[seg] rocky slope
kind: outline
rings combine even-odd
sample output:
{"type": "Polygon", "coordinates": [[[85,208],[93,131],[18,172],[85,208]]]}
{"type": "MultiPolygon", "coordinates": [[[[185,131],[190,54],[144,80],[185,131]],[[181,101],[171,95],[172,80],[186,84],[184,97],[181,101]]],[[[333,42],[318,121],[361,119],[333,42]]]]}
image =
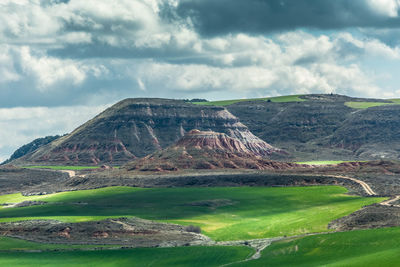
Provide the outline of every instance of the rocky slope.
{"type": "Polygon", "coordinates": [[[383,158],[393,159],[400,158],[400,105],[390,105],[370,108],[351,113],[330,137],[327,142],[330,146],[334,146],[349,149],[355,152],[356,155],[365,158],[383,158]]]}
{"type": "Polygon", "coordinates": [[[81,126],[68,135],[62,137],[15,161],[14,164],[78,164],[82,165],[89,164],[97,165],[102,163],[115,164],[123,164],[135,158],[139,158],[161,149],[167,147],[175,142],[191,129],[210,130],[224,133],[241,141],[246,148],[261,156],[267,156],[279,151],[254,135],[239,120],[223,107],[210,107],[194,105],[183,101],[162,99],[126,99],[116,104],[81,126]]]}
{"type": "Polygon", "coordinates": [[[300,167],[296,164],[271,161],[264,159],[258,155],[238,139],[230,137],[227,134],[208,131],[191,130],[179,140],[176,144],[147,156],[129,163],[122,168],[129,171],[175,171],[185,169],[253,169],[261,170],[278,169],[283,169],[295,167],[300,167]]]}

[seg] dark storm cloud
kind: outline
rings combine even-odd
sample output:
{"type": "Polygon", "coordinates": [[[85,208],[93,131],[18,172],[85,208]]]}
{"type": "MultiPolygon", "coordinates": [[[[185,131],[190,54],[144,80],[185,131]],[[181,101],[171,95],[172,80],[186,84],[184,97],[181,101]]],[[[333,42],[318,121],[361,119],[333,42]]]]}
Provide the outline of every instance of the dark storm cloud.
{"type": "Polygon", "coordinates": [[[146,58],[155,58],[168,61],[170,59],[172,60],[176,58],[188,57],[194,54],[190,48],[181,49],[183,48],[177,48],[176,44],[173,42],[166,43],[159,47],[154,48],[148,47],[125,46],[117,44],[118,45],[111,45],[95,40],[87,44],[65,44],[62,48],[48,49],[48,54],[57,57],[64,57],[81,59],[92,58],[121,58],[128,59],[139,58],[137,59],[146,58]]]}
{"type": "Polygon", "coordinates": [[[350,27],[365,27],[388,28],[400,26],[400,22],[399,18],[390,17],[375,9],[378,7],[370,4],[365,0],[248,0],[237,0],[233,1],[229,0],[182,0],[177,8],[177,14],[184,19],[191,19],[196,29],[202,34],[207,36],[211,36],[223,34],[244,32],[257,34],[278,31],[293,30],[299,28],[332,29],[340,29],[350,27]]]}

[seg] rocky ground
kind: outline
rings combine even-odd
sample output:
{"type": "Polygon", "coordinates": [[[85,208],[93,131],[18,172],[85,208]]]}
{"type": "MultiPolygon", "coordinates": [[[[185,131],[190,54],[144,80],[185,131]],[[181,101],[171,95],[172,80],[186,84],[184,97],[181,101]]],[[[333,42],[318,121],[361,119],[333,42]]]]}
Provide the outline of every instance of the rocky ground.
{"type": "Polygon", "coordinates": [[[360,229],[378,228],[385,227],[389,227],[400,226],[400,208],[398,207],[379,205],[381,204],[375,204],[366,207],[347,216],[336,220],[330,223],[329,228],[340,231],[344,231],[360,229]]]}
{"type": "Polygon", "coordinates": [[[19,168],[11,166],[4,166],[0,168],[0,194],[14,193],[28,191],[39,191],[43,193],[52,192],[59,190],[60,186],[58,185],[65,183],[68,179],[68,175],[63,173],[49,170],[36,170],[19,168]]]}
{"type": "Polygon", "coordinates": [[[174,224],[160,223],[137,218],[120,218],[93,222],[65,223],[52,220],[42,220],[0,223],[0,235],[19,238],[32,241],[48,243],[67,244],[114,244],[132,247],[164,247],[206,244],[212,240],[200,233],[192,232],[197,230],[192,228],[174,224]]]}
{"type": "Polygon", "coordinates": [[[242,169],[220,170],[193,170],[157,172],[139,172],[120,169],[79,172],[73,177],[68,177],[68,174],[50,170],[36,170],[13,167],[0,167],[0,194],[21,192],[26,195],[35,194],[42,194],[65,191],[89,189],[112,186],[155,187],[224,186],[293,186],[322,184],[333,185],[342,185],[350,189],[350,191],[361,195],[366,195],[362,187],[354,182],[332,176],[339,176],[344,175],[356,178],[367,183],[378,196],[397,196],[400,192],[400,163],[391,161],[377,161],[366,163],[344,163],[336,166],[308,168],[299,168],[268,170],[246,170],[242,169]]]}

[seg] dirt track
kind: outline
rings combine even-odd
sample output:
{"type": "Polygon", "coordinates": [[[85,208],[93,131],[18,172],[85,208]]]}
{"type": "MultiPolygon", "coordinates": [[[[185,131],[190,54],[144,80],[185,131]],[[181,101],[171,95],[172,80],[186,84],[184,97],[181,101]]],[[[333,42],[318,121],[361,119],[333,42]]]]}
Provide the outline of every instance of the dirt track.
{"type": "MultiPolygon", "coordinates": [[[[328,175],[326,176],[343,179],[347,179],[355,182],[359,184],[364,190],[367,194],[371,196],[375,196],[377,195],[371,188],[368,184],[362,181],[355,178],[350,177],[346,176],[338,176],[332,175],[328,175]]],[[[395,197],[388,200],[384,201],[378,204],[385,206],[396,207],[400,207],[400,205],[395,205],[391,203],[393,203],[399,200],[400,200],[400,195],[395,196],[395,197]]]]}
{"type": "Polygon", "coordinates": [[[400,205],[396,205],[390,204],[395,202],[399,200],[400,200],[400,195],[398,196],[397,196],[394,198],[381,202],[380,204],[386,206],[396,207],[400,207],[400,205]]]}
{"type": "Polygon", "coordinates": [[[359,184],[364,190],[368,195],[372,196],[377,195],[371,188],[368,184],[358,179],[346,176],[332,175],[328,175],[326,176],[337,178],[350,180],[355,182],[359,184]]]}
{"type": "Polygon", "coordinates": [[[66,173],[68,174],[70,178],[75,177],[76,176],[76,172],[71,170],[61,170],[61,172],[66,173]]]}

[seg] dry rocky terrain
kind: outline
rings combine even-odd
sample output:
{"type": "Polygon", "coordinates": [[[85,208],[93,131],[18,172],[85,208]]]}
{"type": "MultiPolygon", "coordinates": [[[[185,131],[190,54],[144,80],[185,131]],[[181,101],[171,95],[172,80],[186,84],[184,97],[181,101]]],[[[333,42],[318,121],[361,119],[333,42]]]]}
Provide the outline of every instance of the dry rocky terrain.
{"type": "Polygon", "coordinates": [[[41,220],[15,222],[7,223],[0,223],[0,236],[3,235],[39,242],[65,244],[115,244],[133,247],[165,247],[204,244],[211,241],[209,238],[199,233],[193,232],[190,227],[186,227],[174,224],[160,223],[137,218],[120,218],[93,222],[65,223],[52,220],[41,221],[41,220]]]}

